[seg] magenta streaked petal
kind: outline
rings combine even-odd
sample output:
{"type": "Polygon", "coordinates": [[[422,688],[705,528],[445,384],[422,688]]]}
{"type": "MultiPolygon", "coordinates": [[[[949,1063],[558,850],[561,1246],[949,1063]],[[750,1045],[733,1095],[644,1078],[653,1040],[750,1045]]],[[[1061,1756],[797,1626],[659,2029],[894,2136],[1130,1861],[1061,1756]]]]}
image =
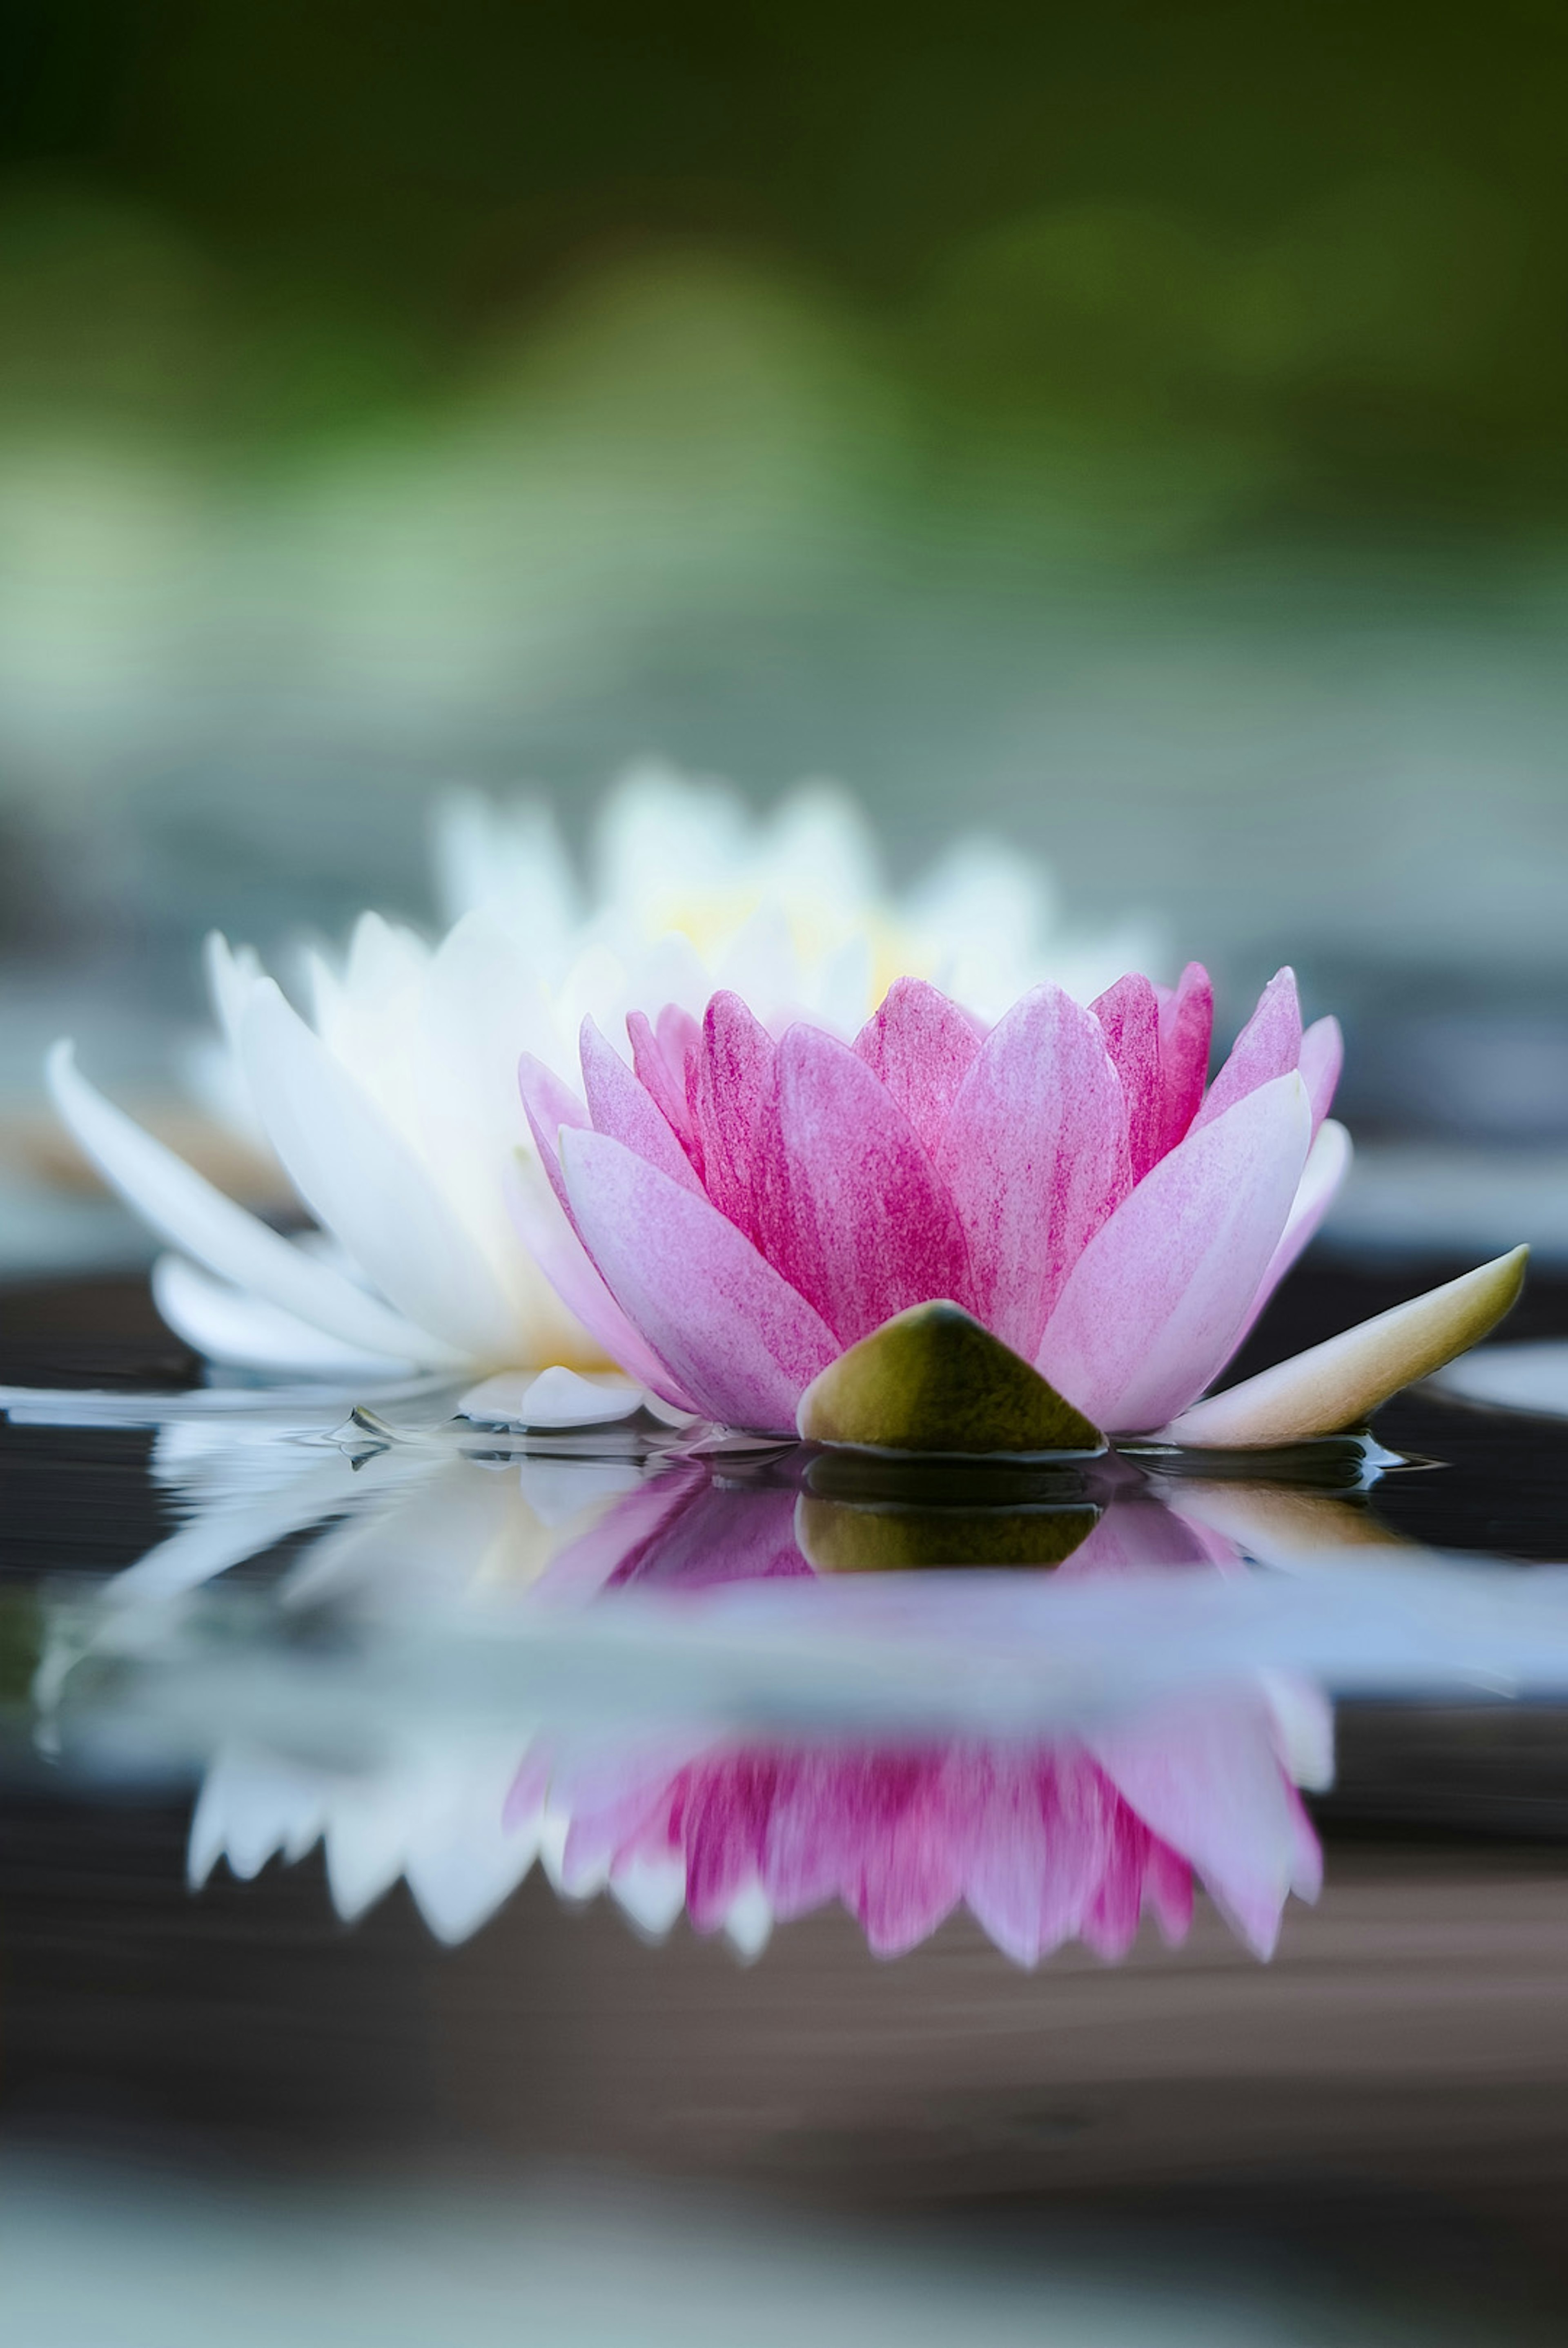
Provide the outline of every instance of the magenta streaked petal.
{"type": "Polygon", "coordinates": [[[687,1051],[695,1048],[701,1034],[696,1022],[678,1005],[671,1004],[661,1013],[657,1031],[641,1010],[628,1013],[627,1027],[634,1073],[655,1103],[684,1151],[691,1155],[693,1133],[684,1079],[687,1051]]]}
{"type": "Polygon", "coordinates": [[[1167,1946],[1181,1946],[1190,1932],[1194,1906],[1193,1870],[1184,1858],[1156,1835],[1152,1835],[1145,1868],[1144,1887],[1145,1904],[1167,1946]]]}
{"type": "Polygon", "coordinates": [[[896,980],[876,1011],[856,1037],[853,1049],[880,1080],[934,1159],[961,1083],[980,1047],[984,1030],[969,1013],[925,981],[906,977],[896,980]]]}
{"type": "Polygon", "coordinates": [[[1201,963],[1187,964],[1173,993],[1160,990],[1161,1124],[1155,1158],[1163,1156],[1184,1138],[1202,1103],[1212,1043],[1214,1002],[1212,981],[1201,963]]]}
{"type": "Polygon", "coordinates": [[[1298,1067],[1304,1037],[1295,973],[1287,965],[1271,979],[1214,1082],[1194,1120],[1195,1130],[1209,1125],[1256,1088],[1298,1067]]]}
{"type": "Polygon", "coordinates": [[[1295,1072],[1259,1086],[1221,1117],[1195,1130],[1150,1172],[1086,1248],[1066,1282],[1038,1353],[1037,1366],[1059,1391],[1108,1432],[1125,1435],[1161,1426],[1199,1395],[1225,1364],[1284,1230],[1304,1167],[1311,1133],[1306,1088],[1295,1072]]]}
{"type": "Polygon", "coordinates": [[[853,1049],[817,1029],[797,1024],[777,1047],[778,1114],[783,1172],[766,1231],[769,1257],[847,1347],[910,1305],[943,1297],[968,1306],[971,1286],[968,1250],[953,1200],[906,1117],[878,1078],[853,1049]]]}
{"type": "Polygon", "coordinates": [[[1134,973],[1121,979],[1091,1005],[1120,1080],[1126,1106],[1132,1179],[1136,1183],[1162,1154],[1164,1119],[1160,1046],[1161,1009],[1153,983],[1134,973]]]}
{"type": "Polygon", "coordinates": [[[1061,1287],[1084,1248],[1128,1191],[1130,1180],[1125,1108],[1121,1085],[1096,1018],[1058,987],[1046,984],[1023,997],[985,1040],[959,1090],[937,1162],[951,1190],[968,1244],[978,1314],[1004,1342],[1031,1359],[1061,1287]]]}
{"type": "Polygon", "coordinates": [[[1342,1033],[1337,1020],[1328,1015],[1317,1021],[1304,1033],[1298,1064],[1311,1103],[1315,1129],[1320,1127],[1329,1112],[1343,1065],[1344,1048],[1342,1033]]]}
{"type": "Polygon", "coordinates": [[[560,1137],[563,1177],[579,1232],[606,1284],[630,1321],[704,1414],[725,1424],[790,1434],[801,1391],[841,1349],[816,1313],[707,1199],[686,1189],[609,1136],[569,1129],[560,1137]]]}
{"type": "Polygon", "coordinates": [[[699,1045],[688,1062],[688,1101],[702,1180],[712,1205],[752,1241],[761,1243],[771,1183],[778,1173],[775,1045],[739,996],[720,992],[708,1004],[699,1045]]]}
{"type": "Polygon", "coordinates": [[[618,1140],[684,1187],[697,1192],[702,1188],[682,1147],[651,1095],[601,1035],[591,1017],[583,1020],[579,1042],[584,1088],[593,1128],[618,1140]]]}

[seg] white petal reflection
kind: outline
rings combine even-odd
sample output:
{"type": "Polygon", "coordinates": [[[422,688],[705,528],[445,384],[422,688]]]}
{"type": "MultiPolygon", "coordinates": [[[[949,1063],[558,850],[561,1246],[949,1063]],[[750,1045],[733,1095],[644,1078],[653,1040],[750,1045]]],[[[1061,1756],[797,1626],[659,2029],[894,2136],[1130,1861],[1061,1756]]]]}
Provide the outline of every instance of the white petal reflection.
{"type": "Polygon", "coordinates": [[[1430,1383],[1443,1393],[1484,1406],[1546,1416],[1568,1416],[1568,1342],[1546,1341],[1484,1345],[1460,1357],[1435,1374],[1430,1383]]]}

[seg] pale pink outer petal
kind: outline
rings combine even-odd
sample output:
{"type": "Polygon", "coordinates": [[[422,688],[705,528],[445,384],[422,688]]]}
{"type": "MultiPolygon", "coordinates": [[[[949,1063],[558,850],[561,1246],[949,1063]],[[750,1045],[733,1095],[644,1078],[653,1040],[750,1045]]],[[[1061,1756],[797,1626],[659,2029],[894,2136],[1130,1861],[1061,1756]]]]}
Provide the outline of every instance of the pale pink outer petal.
{"type": "Polygon", "coordinates": [[[1213,987],[1208,973],[1200,963],[1187,964],[1173,993],[1159,990],[1162,1110],[1156,1158],[1163,1156],[1185,1137],[1201,1105],[1207,1075],[1213,1027],[1213,987]]]}
{"type": "Polygon", "coordinates": [[[1307,1153],[1311,1118],[1304,1084],[1295,1073],[1257,1087],[1222,1117],[1195,1131],[1154,1168],[1085,1249],[1067,1282],[1037,1354],[1037,1367],[1063,1395],[1110,1434],[1133,1433],[1161,1426],[1198,1395],[1223,1367],[1286,1225],[1307,1153]]]}
{"type": "Polygon", "coordinates": [[[770,1260],[847,1347],[912,1304],[945,1298],[969,1306],[972,1292],[968,1250],[953,1200],[908,1121],[881,1082],[853,1049],[817,1029],[799,1024],[787,1031],[777,1050],[778,1128],[784,1159],[769,1189],[774,1204],[764,1235],[770,1260]]]}
{"type": "Polygon", "coordinates": [[[1236,1346],[1245,1338],[1282,1280],[1307,1246],[1329,1210],[1348,1172],[1352,1158],[1352,1142],[1347,1128],[1331,1118],[1318,1127],[1284,1231],[1237,1335],[1236,1346]]]}
{"type": "Polygon", "coordinates": [[[665,1400],[686,1411],[697,1409],[671,1369],[639,1334],[611,1295],[583,1243],[560,1165],[559,1140],[562,1131],[588,1129],[589,1117],[582,1101],[546,1064],[525,1053],[518,1063],[519,1087],[538,1154],[537,1165],[518,1156],[506,1171],[506,1200],[518,1235],[559,1298],[611,1360],[665,1400]]]}
{"type": "Polygon", "coordinates": [[[1091,1733],[1084,1741],[1139,1818],[1195,1868],[1211,1896],[1259,1957],[1272,1954],[1288,1894],[1315,1898],[1320,1880],[1317,1848],[1278,1756],[1273,1715],[1263,1691],[1219,1694],[1174,1714],[1091,1733]]]}
{"type": "Polygon", "coordinates": [[[936,1158],[957,1093],[981,1045],[984,1030],[967,1011],[924,980],[899,977],[855,1040],[855,1052],[882,1082],[928,1152],[936,1158]]]}
{"type": "Polygon", "coordinates": [[[1330,1016],[1317,1020],[1304,1034],[1298,1065],[1312,1107],[1315,1128],[1320,1128],[1329,1110],[1343,1066],[1344,1048],[1342,1033],[1337,1020],[1330,1016]]]}
{"type": "Polygon", "coordinates": [[[559,1163],[559,1136],[564,1129],[584,1129],[592,1123],[583,1102],[546,1063],[525,1052],[518,1063],[518,1081],[522,1100],[538,1155],[551,1188],[569,1222],[574,1222],[573,1212],[566,1189],[559,1163]]]}
{"type": "Polygon", "coordinates": [[[1063,1284],[1085,1246],[1128,1192],[1130,1181],[1125,1109],[1121,1085],[1096,1018],[1058,987],[1046,984],[1024,996],[986,1039],[955,1100],[937,1164],[955,1200],[968,1244],[978,1315],[1013,1349],[1031,1358],[1063,1284]]]}
{"type": "Polygon", "coordinates": [[[565,1306],[614,1364],[677,1408],[696,1413],[698,1407],[668,1367],[630,1323],[604,1283],[548,1178],[550,1168],[559,1176],[558,1154],[541,1150],[538,1163],[520,1159],[506,1170],[506,1200],[519,1237],[565,1306]]]}
{"type": "Polygon", "coordinates": [[[589,1117],[595,1129],[619,1140],[688,1189],[702,1189],[688,1156],[652,1097],[602,1035],[590,1016],[582,1022],[579,1042],[582,1076],[589,1117]]]}
{"type": "Polygon", "coordinates": [[[703,1196],[692,1194],[606,1135],[568,1129],[561,1134],[561,1166],[578,1229],[606,1284],[636,1328],[674,1375],[698,1410],[728,1425],[793,1435],[795,1408],[804,1387],[842,1350],[815,1312],[703,1196]]]}
{"type": "Polygon", "coordinates": [[[1297,1068],[1304,1039],[1295,974],[1287,965],[1272,978],[1214,1082],[1194,1120],[1194,1130],[1202,1129],[1262,1085],[1297,1068]]]}
{"type": "Polygon", "coordinates": [[[1090,1007],[1103,1032],[1106,1045],[1119,1076],[1126,1104],[1132,1180],[1140,1180],[1163,1152],[1163,1101],[1160,1051],[1160,1005],[1151,981],[1131,973],[1100,996],[1090,1007]]]}

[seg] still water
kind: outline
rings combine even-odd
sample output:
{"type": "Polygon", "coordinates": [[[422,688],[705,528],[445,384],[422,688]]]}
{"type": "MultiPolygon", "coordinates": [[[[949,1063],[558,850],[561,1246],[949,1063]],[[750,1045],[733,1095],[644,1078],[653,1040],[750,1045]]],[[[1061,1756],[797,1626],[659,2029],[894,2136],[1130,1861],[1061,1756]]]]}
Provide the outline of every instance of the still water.
{"type": "MultiPolygon", "coordinates": [[[[632,1425],[542,1442],[463,1420],[428,1386],[364,1396],[201,1388],[135,1289],[112,1285],[0,1298],[5,1804],[0,1818],[0,2241],[36,2340],[803,2339],[1313,2340],[1559,2338],[1568,2297],[1556,2213],[1568,2171],[1568,1570],[1563,1423],[1415,1394],[1381,1414],[1375,1437],[1253,1461],[1135,1454],[1081,1467],[895,1477],[868,1464],[632,1425]]],[[[1282,1297],[1243,1372],[1399,1293],[1374,1270],[1320,1263],[1282,1297]]],[[[1568,1334],[1568,1296],[1539,1282],[1511,1336],[1568,1334]]]]}

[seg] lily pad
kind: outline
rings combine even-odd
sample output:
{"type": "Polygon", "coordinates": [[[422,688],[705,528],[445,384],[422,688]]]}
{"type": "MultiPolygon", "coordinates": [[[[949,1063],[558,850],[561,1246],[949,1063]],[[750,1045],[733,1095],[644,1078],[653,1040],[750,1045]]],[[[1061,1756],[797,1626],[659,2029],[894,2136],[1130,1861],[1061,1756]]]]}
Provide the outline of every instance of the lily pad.
{"type": "Polygon", "coordinates": [[[1406,1385],[1438,1370],[1488,1334],[1518,1299],[1529,1250],[1522,1246],[1467,1274],[1403,1303],[1222,1393],[1198,1403],[1160,1431],[1159,1441],[1225,1449],[1279,1447],[1363,1425],[1376,1408],[1406,1385]]]}
{"type": "Polygon", "coordinates": [[[805,1441],[921,1454],[1032,1456],[1046,1453],[1097,1454],[1105,1448],[1105,1437],[1030,1365],[956,1303],[941,1301],[917,1305],[891,1319],[830,1364],[804,1390],[796,1416],[799,1433],[805,1441]]]}

